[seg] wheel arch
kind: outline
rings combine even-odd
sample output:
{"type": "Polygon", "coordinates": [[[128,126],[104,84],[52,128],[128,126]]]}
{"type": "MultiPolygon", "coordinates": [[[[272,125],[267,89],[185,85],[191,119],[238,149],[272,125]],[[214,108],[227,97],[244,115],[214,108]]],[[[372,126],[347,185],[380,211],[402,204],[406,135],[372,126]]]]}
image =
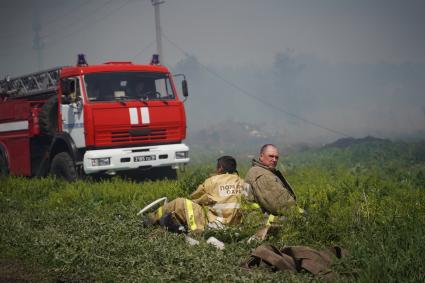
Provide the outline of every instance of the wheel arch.
{"type": "Polygon", "coordinates": [[[61,152],[68,152],[75,163],[81,162],[82,160],[82,155],[76,146],[75,143],[72,138],[68,133],[62,133],[55,135],[55,136],[52,142],[50,150],[49,149],[50,155],[50,162],[52,161],[53,157],[57,154],[61,152]]]}

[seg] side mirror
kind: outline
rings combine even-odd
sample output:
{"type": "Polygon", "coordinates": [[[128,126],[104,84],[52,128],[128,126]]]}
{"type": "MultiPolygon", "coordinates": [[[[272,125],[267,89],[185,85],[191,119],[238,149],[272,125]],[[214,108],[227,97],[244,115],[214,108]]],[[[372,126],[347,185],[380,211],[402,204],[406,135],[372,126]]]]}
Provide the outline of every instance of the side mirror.
{"type": "Polygon", "coordinates": [[[185,99],[184,100],[185,102],[189,94],[188,93],[188,87],[185,75],[183,74],[176,74],[172,76],[175,77],[183,77],[183,79],[181,83],[182,90],[182,94],[185,99]]]}
{"type": "Polygon", "coordinates": [[[189,94],[188,93],[188,87],[187,82],[184,78],[184,80],[182,80],[182,93],[185,98],[187,98],[189,94]]]}

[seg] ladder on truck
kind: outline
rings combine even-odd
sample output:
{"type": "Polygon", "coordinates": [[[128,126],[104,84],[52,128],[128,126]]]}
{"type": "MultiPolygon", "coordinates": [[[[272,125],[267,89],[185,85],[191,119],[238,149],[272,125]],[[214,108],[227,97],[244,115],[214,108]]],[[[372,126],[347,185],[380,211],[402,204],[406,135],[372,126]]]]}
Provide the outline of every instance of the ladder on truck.
{"type": "Polygon", "coordinates": [[[42,94],[51,93],[55,92],[57,88],[57,83],[59,79],[59,72],[61,67],[51,69],[26,75],[13,78],[7,78],[3,80],[0,80],[0,96],[4,97],[13,98],[21,98],[40,95],[42,94]]]}

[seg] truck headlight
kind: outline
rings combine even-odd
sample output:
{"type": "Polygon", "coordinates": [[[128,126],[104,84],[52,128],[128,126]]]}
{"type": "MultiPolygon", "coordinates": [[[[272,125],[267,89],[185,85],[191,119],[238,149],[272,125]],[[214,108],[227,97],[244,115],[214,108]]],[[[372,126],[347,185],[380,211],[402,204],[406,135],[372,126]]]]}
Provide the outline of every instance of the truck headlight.
{"type": "Polygon", "coordinates": [[[91,159],[91,164],[93,167],[96,166],[105,166],[110,165],[110,157],[106,157],[108,158],[99,158],[91,159]]]}
{"type": "Polygon", "coordinates": [[[187,151],[179,151],[175,153],[175,158],[178,159],[184,159],[188,158],[189,154],[189,152],[187,151]]]}

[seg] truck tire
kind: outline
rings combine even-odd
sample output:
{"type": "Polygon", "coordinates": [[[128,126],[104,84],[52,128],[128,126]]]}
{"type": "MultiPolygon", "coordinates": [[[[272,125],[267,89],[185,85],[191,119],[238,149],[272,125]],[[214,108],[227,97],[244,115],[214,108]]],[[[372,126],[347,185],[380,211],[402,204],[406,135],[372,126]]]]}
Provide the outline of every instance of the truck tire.
{"type": "Polygon", "coordinates": [[[77,180],[78,177],[74,162],[70,155],[66,152],[61,152],[54,156],[54,157],[51,163],[50,170],[50,174],[57,177],[71,182],[77,180]]]}
{"type": "Polygon", "coordinates": [[[4,154],[0,151],[0,176],[5,176],[9,175],[8,165],[7,160],[4,154]]]}
{"type": "Polygon", "coordinates": [[[54,135],[57,129],[58,125],[58,100],[56,95],[51,97],[50,97],[41,108],[41,110],[39,114],[39,125],[41,133],[45,135],[52,136],[54,135]]]}

